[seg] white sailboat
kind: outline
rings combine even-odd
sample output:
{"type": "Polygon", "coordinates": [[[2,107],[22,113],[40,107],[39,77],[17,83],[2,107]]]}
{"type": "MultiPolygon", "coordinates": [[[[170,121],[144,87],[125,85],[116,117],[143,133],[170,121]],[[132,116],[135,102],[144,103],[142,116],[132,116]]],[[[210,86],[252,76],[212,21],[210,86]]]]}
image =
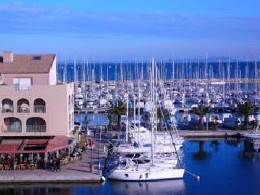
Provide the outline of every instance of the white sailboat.
{"type": "MultiPolygon", "coordinates": [[[[154,93],[155,85],[153,77],[155,72],[156,72],[154,60],[153,59],[151,70],[151,98],[154,103],[153,105],[151,123],[152,121],[152,130],[150,135],[151,141],[150,140],[151,145],[147,148],[151,151],[146,153],[144,151],[138,151],[144,155],[149,154],[149,156],[141,156],[149,159],[150,160],[142,161],[137,161],[141,158],[134,158],[134,157],[126,159],[125,163],[121,165],[121,163],[109,172],[108,177],[110,179],[125,181],[146,181],[176,179],[182,179],[185,171],[184,168],[180,166],[178,153],[175,153],[176,156],[157,156],[155,152],[155,146],[156,148],[154,134],[157,127],[156,113],[156,97],[154,93]]],[[[161,148],[165,147],[162,143],[161,148]]],[[[141,150],[141,148],[137,149],[141,150]]]]}

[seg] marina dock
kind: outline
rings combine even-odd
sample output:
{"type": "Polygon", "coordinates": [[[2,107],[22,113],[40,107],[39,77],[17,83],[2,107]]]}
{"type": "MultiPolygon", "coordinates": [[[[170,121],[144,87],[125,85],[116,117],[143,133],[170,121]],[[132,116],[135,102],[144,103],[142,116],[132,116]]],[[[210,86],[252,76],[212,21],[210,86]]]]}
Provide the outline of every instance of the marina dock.
{"type": "Polygon", "coordinates": [[[2,171],[0,174],[0,184],[4,184],[23,183],[94,183],[101,182],[101,177],[98,175],[91,173],[83,171],[69,170],[63,168],[62,170],[58,172],[54,172],[45,170],[22,170],[2,171]]]}
{"type": "Polygon", "coordinates": [[[186,138],[219,138],[236,137],[241,137],[241,136],[244,132],[239,131],[235,130],[225,130],[207,131],[196,131],[182,130],[178,132],[179,136],[186,138]]]}

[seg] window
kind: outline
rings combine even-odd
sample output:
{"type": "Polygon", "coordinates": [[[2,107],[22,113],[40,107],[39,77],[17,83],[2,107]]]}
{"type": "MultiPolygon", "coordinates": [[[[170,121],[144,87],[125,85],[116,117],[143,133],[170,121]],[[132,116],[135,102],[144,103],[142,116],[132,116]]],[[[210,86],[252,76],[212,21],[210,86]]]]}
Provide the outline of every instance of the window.
{"type": "Polygon", "coordinates": [[[27,90],[31,89],[32,83],[32,78],[14,78],[13,81],[14,86],[15,84],[15,89],[20,90],[27,90]]]}
{"type": "Polygon", "coordinates": [[[41,60],[41,56],[33,56],[33,60],[41,60]]]}

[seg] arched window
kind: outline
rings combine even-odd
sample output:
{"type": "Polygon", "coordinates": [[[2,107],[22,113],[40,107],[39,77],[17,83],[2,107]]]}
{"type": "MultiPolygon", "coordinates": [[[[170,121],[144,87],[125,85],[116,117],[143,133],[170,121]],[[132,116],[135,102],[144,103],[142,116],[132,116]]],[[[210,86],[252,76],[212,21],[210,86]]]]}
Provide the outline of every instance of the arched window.
{"type": "Polygon", "coordinates": [[[20,119],[19,118],[11,117],[7,117],[3,119],[2,127],[1,127],[3,132],[22,132],[22,123],[20,119]]]}
{"type": "Polygon", "coordinates": [[[38,98],[34,100],[34,112],[39,113],[45,113],[46,111],[46,104],[44,100],[40,98],[38,98]]]}
{"type": "Polygon", "coordinates": [[[26,124],[26,132],[46,132],[46,122],[43,118],[37,117],[34,117],[27,119],[26,124]]]}
{"type": "Polygon", "coordinates": [[[14,110],[13,101],[11,99],[5,98],[7,99],[3,99],[2,102],[2,112],[13,112],[14,110]]]}
{"type": "Polygon", "coordinates": [[[29,113],[30,111],[29,105],[29,101],[27,99],[21,98],[23,99],[19,99],[17,103],[17,112],[24,113],[29,113]]]}

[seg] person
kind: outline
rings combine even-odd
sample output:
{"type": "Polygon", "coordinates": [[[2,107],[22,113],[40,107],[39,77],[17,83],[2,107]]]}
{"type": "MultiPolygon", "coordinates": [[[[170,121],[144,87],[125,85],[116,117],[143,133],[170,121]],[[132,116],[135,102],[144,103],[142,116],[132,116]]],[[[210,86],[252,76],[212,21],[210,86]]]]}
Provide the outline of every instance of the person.
{"type": "Polygon", "coordinates": [[[59,156],[56,160],[56,171],[61,171],[60,166],[60,160],[59,156]]]}
{"type": "Polygon", "coordinates": [[[57,172],[57,161],[55,157],[52,162],[52,171],[57,172]]]}
{"type": "Polygon", "coordinates": [[[28,169],[28,160],[26,156],[23,161],[23,162],[25,169],[28,169]]]}

